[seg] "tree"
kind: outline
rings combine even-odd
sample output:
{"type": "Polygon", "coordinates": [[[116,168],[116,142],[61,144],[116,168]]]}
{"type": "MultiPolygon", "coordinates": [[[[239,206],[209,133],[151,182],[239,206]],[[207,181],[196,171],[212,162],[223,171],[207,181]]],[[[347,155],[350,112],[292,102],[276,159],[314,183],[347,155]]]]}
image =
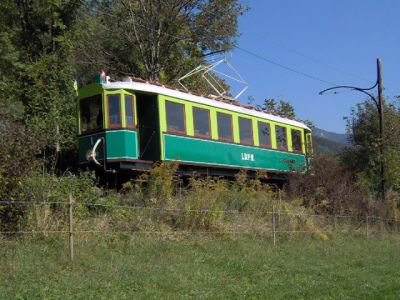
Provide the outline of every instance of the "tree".
{"type": "Polygon", "coordinates": [[[47,151],[47,157],[57,157],[63,149],[73,147],[75,132],[75,97],[73,91],[72,84],[75,72],[72,66],[72,44],[76,14],[81,5],[79,0],[73,1],[54,0],[49,2],[43,1],[17,1],[5,0],[0,3],[0,24],[3,30],[0,36],[1,49],[0,68],[0,93],[1,97],[0,114],[7,115],[8,121],[17,126],[23,126],[23,131],[33,138],[39,141],[42,146],[42,151],[47,151]]]}
{"type": "Polygon", "coordinates": [[[275,99],[271,98],[269,99],[265,99],[263,104],[261,108],[263,110],[270,113],[278,113],[277,105],[278,105],[275,99]]]}
{"type": "Polygon", "coordinates": [[[289,102],[282,99],[278,100],[280,101],[278,102],[274,99],[265,99],[263,105],[262,104],[262,109],[267,112],[277,114],[280,116],[287,118],[293,119],[296,117],[294,108],[289,102]]]}
{"type": "Polygon", "coordinates": [[[165,83],[174,83],[178,78],[198,65],[205,62],[205,57],[211,53],[222,51],[227,51],[233,48],[237,34],[238,15],[244,12],[245,8],[236,0],[141,0],[111,0],[88,4],[82,24],[87,30],[82,32],[86,41],[77,51],[80,57],[84,58],[82,63],[76,62],[81,71],[93,67],[98,70],[103,66],[114,77],[129,75],[135,75],[146,79],[158,81],[165,83]]]}
{"type": "MultiPolygon", "coordinates": [[[[375,104],[368,100],[359,103],[352,111],[349,118],[347,118],[347,133],[351,142],[353,147],[346,150],[341,156],[343,163],[358,177],[358,184],[362,185],[374,193],[378,191],[380,182],[380,173],[379,171],[381,158],[379,150],[379,128],[378,113],[375,104]]],[[[384,111],[384,143],[385,153],[384,162],[386,166],[386,188],[400,191],[400,167],[398,162],[400,161],[400,129],[400,113],[398,103],[393,102],[385,104],[384,111]]]]}
{"type": "MultiPolygon", "coordinates": [[[[260,108],[264,111],[268,113],[276,114],[282,117],[292,119],[296,119],[296,115],[294,107],[289,103],[291,102],[281,99],[280,98],[279,102],[272,98],[268,99],[265,99],[263,104],[260,108]]],[[[315,127],[315,123],[313,121],[309,120],[299,120],[306,124],[312,131],[315,127]]]]}

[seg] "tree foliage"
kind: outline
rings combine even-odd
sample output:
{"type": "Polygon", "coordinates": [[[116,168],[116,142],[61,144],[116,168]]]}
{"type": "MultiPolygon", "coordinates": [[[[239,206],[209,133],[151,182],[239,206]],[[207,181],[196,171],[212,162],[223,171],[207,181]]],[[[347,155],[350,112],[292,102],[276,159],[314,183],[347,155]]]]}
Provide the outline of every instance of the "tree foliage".
{"type": "Polygon", "coordinates": [[[265,99],[263,104],[262,107],[263,110],[270,113],[277,114],[283,117],[288,118],[294,119],[296,117],[294,108],[288,101],[281,99],[278,101],[272,98],[270,99],[265,99]]]}
{"type": "MultiPolygon", "coordinates": [[[[296,119],[296,116],[295,109],[290,102],[280,98],[279,102],[272,98],[268,98],[270,99],[265,99],[263,104],[260,108],[265,112],[275,114],[285,118],[294,119],[296,119]]],[[[311,129],[315,128],[315,123],[309,120],[300,120],[303,122],[311,129]]]]}
{"type": "Polygon", "coordinates": [[[69,1],[55,0],[50,2],[40,1],[3,1],[1,9],[2,17],[0,21],[1,25],[4,30],[1,35],[1,41],[5,54],[0,61],[0,73],[2,77],[1,100],[4,107],[12,107],[12,114],[6,116],[22,124],[28,134],[38,140],[42,146],[42,150],[49,149],[57,154],[64,148],[72,147],[74,143],[75,121],[75,98],[72,87],[74,72],[72,65],[72,50],[73,26],[76,20],[76,13],[80,6],[80,1],[69,1]]]}
{"type": "MultiPolygon", "coordinates": [[[[358,176],[358,184],[362,185],[372,192],[376,192],[379,188],[380,176],[380,163],[382,159],[379,149],[380,144],[379,135],[379,127],[378,112],[375,103],[368,101],[363,101],[353,108],[349,118],[347,118],[347,133],[353,146],[342,153],[342,162],[358,176]]],[[[384,108],[384,155],[383,160],[385,165],[386,173],[385,179],[387,188],[400,191],[400,167],[399,163],[400,159],[400,113],[398,103],[394,102],[392,103],[387,103],[384,108]]]]}
{"type": "Polygon", "coordinates": [[[90,66],[98,69],[102,67],[108,70],[114,77],[132,75],[165,83],[173,83],[184,74],[205,61],[205,57],[211,53],[230,50],[235,44],[235,39],[237,35],[238,15],[244,12],[245,8],[236,0],[147,0],[111,0],[107,1],[93,2],[87,4],[82,16],[81,31],[83,37],[81,45],[77,49],[77,54],[83,59],[76,62],[82,73],[90,66]]]}

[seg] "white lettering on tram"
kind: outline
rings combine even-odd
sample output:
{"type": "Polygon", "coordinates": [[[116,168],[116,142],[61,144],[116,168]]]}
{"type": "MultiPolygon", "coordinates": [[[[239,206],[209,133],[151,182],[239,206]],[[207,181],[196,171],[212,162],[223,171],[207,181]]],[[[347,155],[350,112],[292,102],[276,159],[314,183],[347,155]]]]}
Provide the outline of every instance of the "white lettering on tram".
{"type": "Polygon", "coordinates": [[[241,153],[241,159],[247,161],[255,161],[254,154],[246,153],[241,153]]]}

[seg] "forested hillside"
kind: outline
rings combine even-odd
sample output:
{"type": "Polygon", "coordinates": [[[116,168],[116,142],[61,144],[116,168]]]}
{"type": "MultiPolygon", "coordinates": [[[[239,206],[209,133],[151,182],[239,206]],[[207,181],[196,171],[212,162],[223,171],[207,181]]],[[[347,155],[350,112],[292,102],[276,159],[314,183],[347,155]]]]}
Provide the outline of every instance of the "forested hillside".
{"type": "Polygon", "coordinates": [[[313,129],[313,135],[314,137],[318,137],[330,140],[338,143],[344,145],[350,145],[349,140],[347,134],[335,133],[337,132],[331,132],[317,127],[313,129]]]}
{"type": "Polygon", "coordinates": [[[313,136],[313,147],[316,154],[324,154],[333,155],[338,153],[342,151],[346,146],[346,145],[330,139],[318,136],[313,136]]]}
{"type": "Polygon", "coordinates": [[[319,128],[314,128],[312,133],[313,137],[313,145],[315,153],[320,154],[325,154],[332,155],[340,153],[343,149],[347,147],[351,147],[348,141],[348,138],[346,134],[340,134],[332,132],[327,131],[319,128]]]}

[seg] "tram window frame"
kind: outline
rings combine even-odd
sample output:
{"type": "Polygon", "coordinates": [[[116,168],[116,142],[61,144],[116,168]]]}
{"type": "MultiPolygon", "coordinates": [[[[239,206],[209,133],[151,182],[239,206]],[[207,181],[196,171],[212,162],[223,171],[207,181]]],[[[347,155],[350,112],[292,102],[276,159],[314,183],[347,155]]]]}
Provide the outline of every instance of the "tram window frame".
{"type": "Polygon", "coordinates": [[[136,127],[135,124],[135,97],[132,95],[125,94],[124,97],[125,104],[124,102],[125,110],[125,120],[126,128],[130,128],[133,129],[136,127]],[[127,103],[130,102],[131,102],[132,107],[131,105],[132,111],[131,109],[132,117],[132,125],[128,124],[128,113],[127,115],[128,110],[127,103]],[[128,98],[131,98],[129,101],[128,98]]]}
{"type": "Polygon", "coordinates": [[[288,151],[288,138],[287,127],[279,125],[275,125],[275,133],[277,149],[281,150],[288,151]],[[277,130],[283,129],[284,131],[284,143],[282,146],[280,143],[280,134],[282,133],[277,130]]]}
{"type": "Polygon", "coordinates": [[[249,145],[254,145],[254,135],[253,124],[252,119],[247,118],[243,117],[238,117],[239,136],[241,145],[242,144],[249,145]],[[243,136],[244,132],[243,127],[244,126],[246,126],[249,125],[251,126],[248,128],[244,128],[246,130],[250,129],[250,136],[249,134],[250,139],[245,140],[243,136]],[[242,122],[249,122],[248,124],[244,123],[242,122]]]}
{"type": "MultiPolygon", "coordinates": [[[[102,97],[101,93],[90,97],[80,99],[79,105],[80,115],[80,133],[85,134],[100,131],[104,129],[103,108],[102,97]],[[92,116],[96,118],[95,125],[97,126],[89,126],[91,123],[91,118],[92,116]],[[95,102],[96,106],[95,108],[95,114],[91,113],[91,108],[95,102]],[[89,113],[89,115],[85,114],[85,111],[89,113]],[[89,116],[89,120],[86,116],[84,119],[85,115],[89,116]],[[85,118],[88,121],[84,122],[85,118]],[[86,123],[86,130],[84,127],[86,123]]],[[[93,120],[92,123],[93,125],[93,120]]]]}
{"type": "Polygon", "coordinates": [[[260,147],[269,148],[273,147],[272,146],[271,128],[271,124],[267,122],[259,121],[257,121],[258,134],[259,142],[260,147]],[[268,136],[268,143],[266,144],[262,142],[262,136],[268,136]],[[262,133],[265,128],[268,128],[268,135],[262,133]],[[263,128],[260,127],[263,126],[263,128]]]}
{"type": "Polygon", "coordinates": [[[306,155],[312,155],[313,153],[312,140],[312,136],[311,132],[306,132],[305,135],[305,145],[306,155]]]}
{"type": "Polygon", "coordinates": [[[122,119],[121,100],[121,95],[119,94],[108,94],[107,97],[107,112],[108,128],[122,128],[122,119]],[[113,98],[111,97],[116,97],[118,98],[119,116],[119,123],[111,123],[110,106],[110,98],[113,98]]]}
{"type": "MultiPolygon", "coordinates": [[[[171,133],[186,134],[186,119],[185,108],[185,104],[172,101],[168,100],[166,100],[165,103],[165,109],[166,121],[167,131],[171,133]],[[182,115],[181,113],[182,119],[182,124],[177,124],[179,125],[183,125],[182,129],[169,128],[171,127],[170,126],[169,120],[170,116],[168,112],[169,110],[168,106],[170,106],[172,108],[175,104],[175,107],[181,106],[182,115]]],[[[174,123],[170,125],[174,125],[174,127],[176,127],[174,123]]]]}
{"type": "MultiPolygon", "coordinates": [[[[208,109],[192,106],[193,122],[194,137],[207,138],[211,138],[211,127],[210,110],[208,109]],[[199,128],[199,126],[197,126],[196,125],[196,120],[200,121],[200,119],[196,118],[196,113],[195,115],[196,110],[198,112],[205,113],[207,114],[208,122],[207,121],[208,127],[208,134],[200,133],[196,133],[196,128],[199,128]]],[[[197,125],[199,125],[199,123],[197,123],[197,125]]],[[[198,130],[199,132],[202,130],[198,130]]],[[[200,128],[202,124],[201,123],[200,128]]]]}
{"type": "MultiPolygon", "coordinates": [[[[221,112],[217,112],[217,120],[218,138],[219,140],[224,141],[233,142],[233,119],[232,115],[227,113],[221,112]],[[224,119],[223,121],[220,117],[228,117],[230,120],[230,137],[221,137],[221,127],[223,123],[224,119]]],[[[223,127],[222,129],[224,129],[223,127]]],[[[226,127],[225,129],[227,129],[226,127]]]]}
{"type": "Polygon", "coordinates": [[[302,153],[303,153],[302,142],[302,131],[298,129],[291,129],[292,147],[293,152],[302,153]],[[294,133],[298,134],[299,143],[297,143],[297,147],[295,149],[294,134],[294,133]]]}

